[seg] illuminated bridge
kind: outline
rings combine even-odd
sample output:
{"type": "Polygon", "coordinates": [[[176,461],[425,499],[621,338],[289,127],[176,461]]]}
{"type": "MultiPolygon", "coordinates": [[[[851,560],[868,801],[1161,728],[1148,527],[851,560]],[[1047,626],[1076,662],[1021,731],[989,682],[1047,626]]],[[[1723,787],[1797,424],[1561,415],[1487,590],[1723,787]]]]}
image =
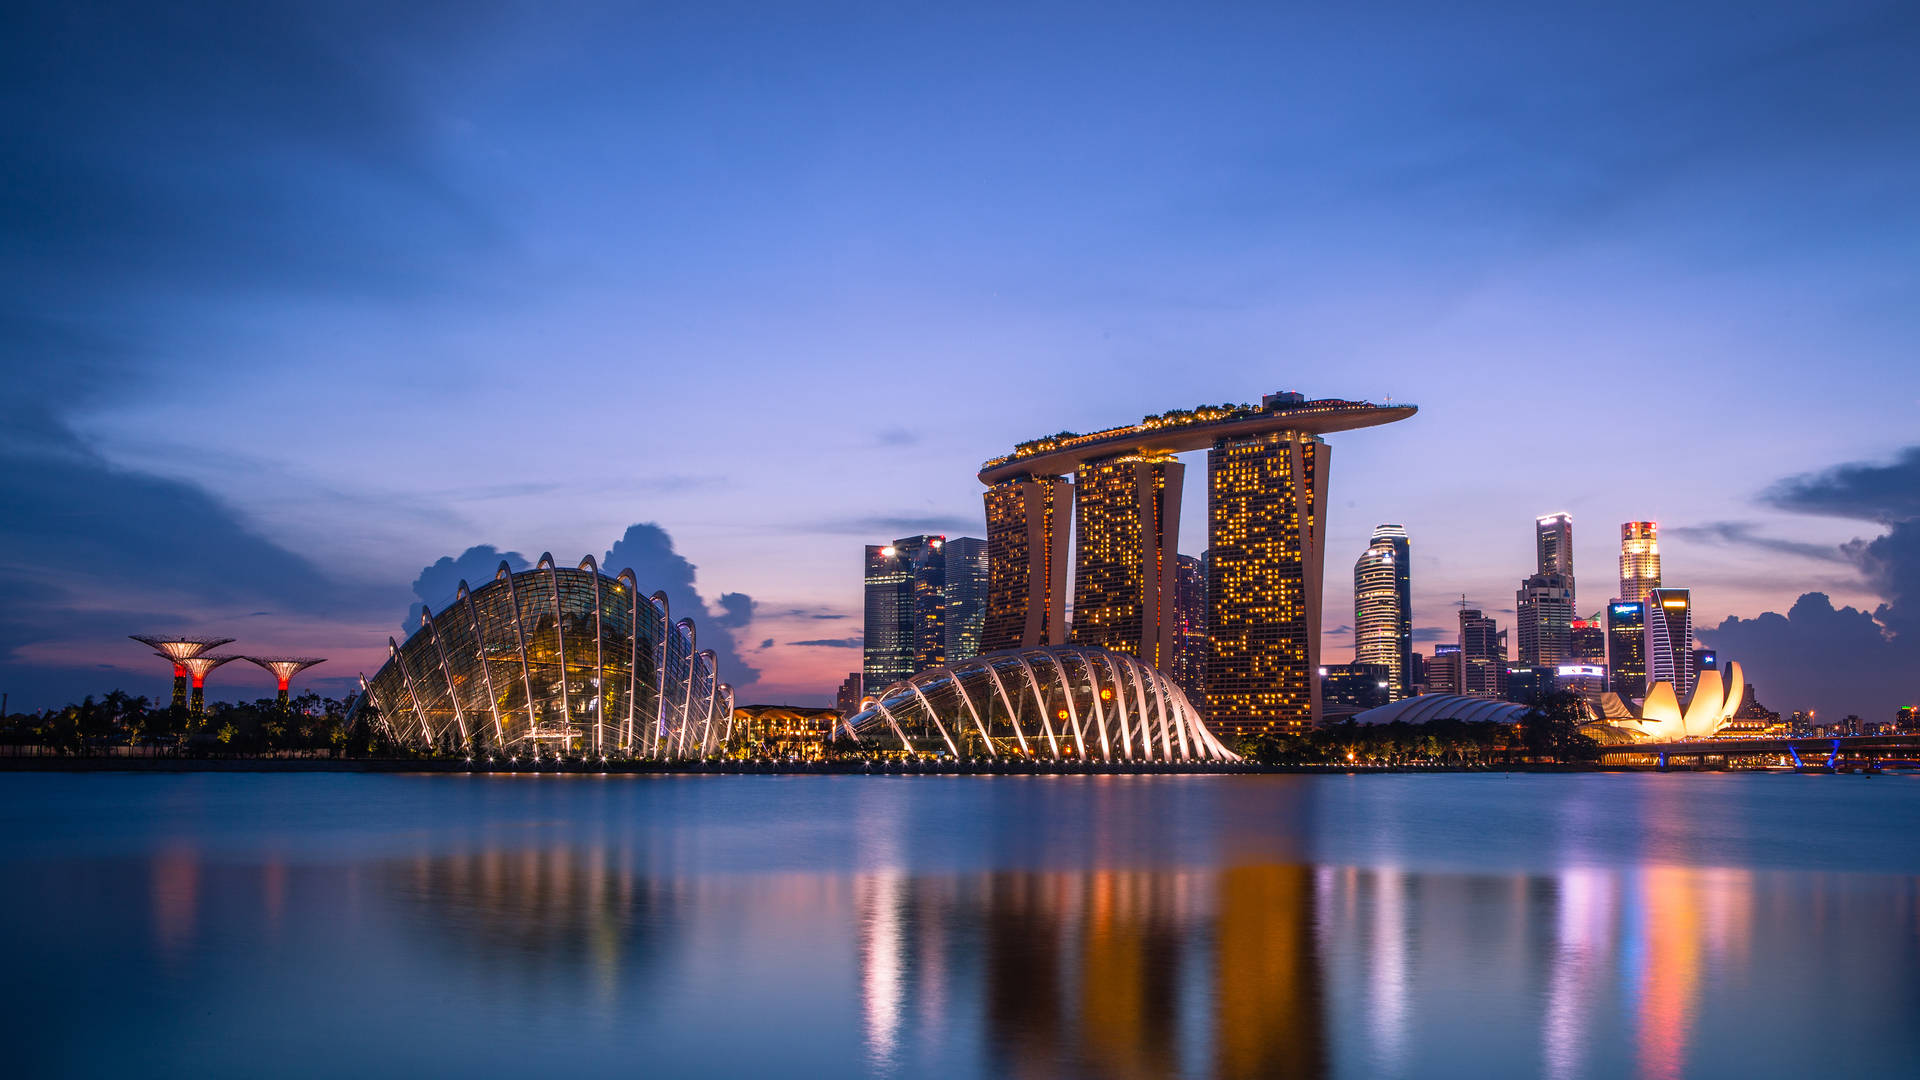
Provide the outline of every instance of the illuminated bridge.
{"type": "Polygon", "coordinates": [[[1658,743],[1639,743],[1608,745],[1602,752],[1603,761],[1653,756],[1662,767],[1674,760],[1701,759],[1716,757],[1783,757],[1802,767],[1834,767],[1842,764],[1920,757],[1920,732],[1889,735],[1865,736],[1760,738],[1717,738],[1658,743]]]}
{"type": "Polygon", "coordinates": [[[1254,405],[1205,406],[1144,417],[1139,423],[1083,434],[1066,432],[1027,442],[983,464],[989,573],[983,650],[992,651],[1074,644],[1128,654],[1161,671],[1170,670],[1177,641],[1178,534],[1185,466],[1174,455],[1208,448],[1208,657],[1202,712],[1215,733],[1308,730],[1319,718],[1318,652],[1330,451],[1320,435],[1395,422],[1414,415],[1416,407],[1278,393],[1254,405]],[[1066,619],[1070,536],[1074,617],[1069,634],[1066,619]]]}

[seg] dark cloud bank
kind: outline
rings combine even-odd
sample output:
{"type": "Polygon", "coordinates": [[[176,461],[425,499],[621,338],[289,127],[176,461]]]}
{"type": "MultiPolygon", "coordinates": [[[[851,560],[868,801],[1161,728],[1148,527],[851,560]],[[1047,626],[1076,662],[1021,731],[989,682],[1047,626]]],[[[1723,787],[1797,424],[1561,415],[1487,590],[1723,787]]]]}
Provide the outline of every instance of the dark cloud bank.
{"type": "Polygon", "coordinates": [[[1870,719],[1888,719],[1894,708],[1920,700],[1920,446],[1906,448],[1890,463],[1849,463],[1821,473],[1787,479],[1765,493],[1762,500],[1781,509],[1872,524],[1886,530],[1874,539],[1857,539],[1824,552],[1854,564],[1883,602],[1870,612],[1847,606],[1836,609],[1825,593],[1807,592],[1784,615],[1769,612],[1752,619],[1729,617],[1717,627],[1698,631],[1701,640],[1750,669],[1763,701],[1776,708],[1816,707],[1823,716],[1857,715],[1870,719]]]}

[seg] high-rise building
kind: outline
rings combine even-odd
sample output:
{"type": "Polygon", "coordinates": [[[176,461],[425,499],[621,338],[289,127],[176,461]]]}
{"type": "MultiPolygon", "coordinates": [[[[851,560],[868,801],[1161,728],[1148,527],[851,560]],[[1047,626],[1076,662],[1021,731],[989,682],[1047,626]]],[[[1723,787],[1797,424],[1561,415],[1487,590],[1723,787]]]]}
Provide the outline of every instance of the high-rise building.
{"type": "Polygon", "coordinates": [[[1208,648],[1206,625],[1206,573],[1203,559],[1180,554],[1177,558],[1175,648],[1170,677],[1197,707],[1204,700],[1205,670],[1208,648]]]}
{"type": "Polygon", "coordinates": [[[1712,649],[1698,648],[1692,650],[1692,665],[1696,678],[1703,672],[1718,669],[1717,653],[1712,649]]]}
{"type": "Polygon", "coordinates": [[[1536,518],[1536,549],[1537,557],[1536,574],[1562,574],[1569,579],[1574,578],[1571,515],[1561,512],[1536,518]]]}
{"type": "Polygon", "coordinates": [[[1016,476],[994,482],[984,494],[988,537],[988,595],[981,647],[983,652],[1066,644],[1065,604],[1068,576],[1073,487],[1064,476],[1016,476]]]}
{"type": "Polygon", "coordinates": [[[1521,664],[1554,667],[1566,660],[1571,652],[1570,640],[1574,608],[1574,594],[1572,578],[1557,572],[1542,572],[1525,579],[1516,594],[1516,622],[1518,633],[1518,659],[1521,664]]]}
{"type": "Polygon", "coordinates": [[[1271,731],[1304,732],[1318,723],[1320,686],[1316,674],[1320,630],[1326,486],[1329,450],[1318,437],[1288,431],[1218,439],[1209,452],[1209,523],[1208,630],[1211,644],[1206,683],[1208,721],[1218,732],[1271,731]]]}
{"type": "Polygon", "coordinates": [[[892,544],[865,547],[865,612],[863,677],[866,688],[875,691],[944,661],[944,537],[925,535],[898,539],[892,544]]]}
{"type": "Polygon", "coordinates": [[[1603,613],[1595,613],[1591,618],[1574,620],[1570,625],[1567,663],[1586,665],[1605,665],[1608,661],[1606,629],[1603,613]]]}
{"type": "Polygon", "coordinates": [[[1391,673],[1387,665],[1374,663],[1357,663],[1345,665],[1330,665],[1319,668],[1323,709],[1351,714],[1387,704],[1393,699],[1391,673]]]}
{"type": "Polygon", "coordinates": [[[1355,620],[1355,663],[1387,665],[1393,700],[1411,695],[1413,679],[1409,541],[1403,525],[1385,524],[1375,527],[1370,543],[1356,562],[1354,570],[1355,620]]]}
{"type": "Polygon", "coordinates": [[[1647,692],[1647,674],[1645,644],[1646,606],[1644,602],[1616,599],[1610,603],[1606,611],[1609,674],[1611,689],[1623,699],[1643,699],[1647,692]]]}
{"type": "Polygon", "coordinates": [[[1170,455],[1129,454],[1120,457],[1085,461],[1078,465],[1074,478],[1077,538],[1074,564],[1072,642],[1130,654],[1159,669],[1170,672],[1176,633],[1176,558],[1180,506],[1185,466],[1170,455]]]}
{"type": "Polygon", "coordinates": [[[863,677],[861,672],[853,672],[848,674],[839,687],[836,696],[836,709],[843,718],[850,717],[861,711],[863,695],[863,677]]]}
{"type": "Polygon", "coordinates": [[[1431,659],[1426,662],[1427,692],[1437,694],[1457,694],[1462,692],[1462,654],[1459,644],[1436,644],[1431,659]]]}
{"type": "Polygon", "coordinates": [[[1692,619],[1690,591],[1686,589],[1654,588],[1648,591],[1645,607],[1645,650],[1646,678],[1648,685],[1664,681],[1672,683],[1676,696],[1684,700],[1692,693],[1695,677],[1692,648],[1692,619]]]}
{"type": "Polygon", "coordinates": [[[1477,609],[1464,608],[1459,612],[1461,680],[1458,693],[1497,699],[1503,698],[1506,662],[1504,642],[1494,620],[1477,609]]]}
{"type": "Polygon", "coordinates": [[[1624,522],[1621,526],[1621,548],[1619,560],[1620,600],[1627,602],[1645,602],[1647,591],[1661,587],[1661,571],[1657,521],[1624,522]]]}
{"type": "Polygon", "coordinates": [[[944,546],[945,575],[943,623],[945,661],[949,663],[971,658],[981,653],[987,604],[988,578],[987,542],[981,538],[958,537],[947,540],[944,546]]]}
{"type": "Polygon", "coordinates": [[[1537,704],[1555,691],[1559,667],[1534,664],[1508,664],[1505,668],[1504,700],[1522,704],[1537,704]]]}

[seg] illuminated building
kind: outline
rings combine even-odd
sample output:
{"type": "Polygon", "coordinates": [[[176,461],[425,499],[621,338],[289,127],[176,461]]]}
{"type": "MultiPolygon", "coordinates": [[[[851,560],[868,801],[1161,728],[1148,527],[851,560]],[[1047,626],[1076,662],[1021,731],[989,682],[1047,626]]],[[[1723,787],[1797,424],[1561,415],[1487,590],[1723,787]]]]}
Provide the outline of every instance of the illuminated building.
{"type": "Polygon", "coordinates": [[[1603,615],[1597,612],[1591,619],[1575,619],[1569,629],[1567,662],[1572,664],[1605,665],[1608,658],[1606,628],[1603,615]]]}
{"type": "Polygon", "coordinates": [[[1554,682],[1555,689],[1587,696],[1597,696],[1610,691],[1608,669],[1604,664],[1575,663],[1558,665],[1554,682]]]}
{"type": "Polygon", "coordinates": [[[1506,664],[1504,643],[1494,620],[1477,609],[1463,608],[1459,614],[1460,640],[1459,646],[1461,679],[1459,691],[1467,695],[1491,698],[1503,698],[1506,664]]]}
{"type": "Polygon", "coordinates": [[[1171,670],[1176,620],[1175,556],[1184,466],[1170,457],[1129,456],[1081,462],[1074,475],[1076,529],[1071,640],[1075,644],[1129,653],[1164,671],[1171,670]]]}
{"type": "Polygon", "coordinates": [[[1692,693],[1695,679],[1692,649],[1692,615],[1689,589],[1656,588],[1648,591],[1645,607],[1644,653],[1647,683],[1668,682],[1683,700],[1692,693]]]}
{"type": "Polygon", "coordinates": [[[195,717],[204,715],[204,685],[207,675],[215,669],[240,657],[232,655],[213,655],[202,653],[176,661],[189,672],[191,679],[191,694],[188,712],[195,717]]]}
{"type": "Polygon", "coordinates": [[[1391,671],[1387,665],[1375,663],[1357,663],[1345,665],[1329,665],[1319,668],[1323,709],[1330,715],[1337,713],[1349,714],[1386,704],[1394,698],[1391,671]]]}
{"type": "Polygon", "coordinates": [[[1436,644],[1431,660],[1426,664],[1427,687],[1426,694],[1459,694],[1463,683],[1461,647],[1457,644],[1436,644]]]}
{"type": "Polygon", "coordinates": [[[851,716],[860,709],[863,691],[863,676],[861,672],[852,672],[841,682],[836,695],[836,707],[841,716],[851,716]]]}
{"type": "Polygon", "coordinates": [[[1738,662],[1729,664],[1725,673],[1715,669],[1702,672],[1683,709],[1682,700],[1688,696],[1667,680],[1655,680],[1650,687],[1642,708],[1637,734],[1646,740],[1659,742],[1712,736],[1720,732],[1740,708],[1745,698],[1744,672],[1738,662]]]}
{"type": "Polygon", "coordinates": [[[1909,705],[1900,707],[1896,712],[1895,729],[1899,732],[1907,732],[1920,731],[1920,706],[1909,705]]]}
{"type": "Polygon", "coordinates": [[[1383,664],[1389,667],[1392,697],[1410,696],[1413,680],[1410,575],[1410,545],[1405,529],[1401,525],[1387,524],[1376,526],[1369,544],[1356,562],[1354,570],[1355,617],[1354,621],[1355,663],[1383,664]]]}
{"type": "Polygon", "coordinates": [[[1571,515],[1561,512],[1536,518],[1536,574],[1561,574],[1571,580],[1574,576],[1571,515]]]}
{"type": "Polygon", "coordinates": [[[206,638],[148,635],[130,635],[131,639],[150,647],[161,657],[173,665],[174,677],[172,701],[172,710],[176,715],[184,714],[188,707],[189,673],[185,661],[225,644],[233,642],[231,638],[206,638]]]}
{"type": "Polygon", "coordinates": [[[1529,710],[1528,706],[1514,702],[1469,695],[1438,693],[1429,693],[1392,702],[1386,705],[1357,714],[1353,719],[1360,724],[1389,724],[1397,722],[1417,724],[1438,720],[1454,720],[1471,722],[1492,721],[1508,724],[1518,724],[1529,710]]]}
{"type": "Polygon", "coordinates": [[[1175,618],[1174,653],[1170,674],[1192,703],[1204,700],[1205,667],[1208,651],[1206,627],[1206,580],[1204,560],[1180,554],[1176,560],[1175,618]]]}
{"type": "Polygon", "coordinates": [[[865,548],[865,619],[863,643],[863,680],[868,686],[883,685],[943,661],[945,638],[943,621],[945,584],[944,536],[923,535],[902,538],[889,545],[870,545],[865,548]]]}
{"type": "Polygon", "coordinates": [[[872,706],[844,722],[847,730],[877,753],[957,757],[1014,757],[1109,761],[1238,760],[1203,725],[1199,714],[1166,675],[1128,654],[1075,645],[994,653],[929,669],[877,691],[872,706]]]}
{"type": "Polygon", "coordinates": [[[1645,602],[1647,591],[1661,587],[1661,571],[1657,521],[1625,522],[1621,526],[1621,550],[1619,559],[1620,599],[1629,602],[1645,602]]]}
{"type": "Polygon", "coordinates": [[[963,659],[980,654],[985,621],[988,582],[987,545],[983,538],[957,537],[946,541],[943,548],[945,581],[942,614],[944,638],[943,654],[946,660],[963,659]]]}
{"type": "Polygon", "coordinates": [[[734,707],[731,687],[718,680],[713,651],[698,649],[693,619],[673,619],[665,592],[644,596],[630,568],[610,578],[587,556],[576,569],[560,568],[544,553],[534,568],[515,573],[502,561],[493,580],[474,590],[460,581],[452,603],[438,613],[423,608],[418,629],[401,646],[389,638],[389,661],[367,682],[355,710],[369,703],[395,738],[423,746],[531,755],[571,753],[669,758],[705,757],[728,742],[734,707]]]}
{"type": "Polygon", "coordinates": [[[1623,699],[1638,699],[1645,697],[1647,684],[1645,641],[1646,605],[1641,601],[1614,600],[1606,610],[1610,688],[1623,699]]]}
{"type": "Polygon", "coordinates": [[[1542,572],[1525,579],[1516,594],[1516,618],[1519,662],[1530,665],[1555,666],[1569,658],[1574,606],[1573,580],[1565,574],[1542,572]]]}
{"type": "Polygon", "coordinates": [[[1697,677],[1699,673],[1718,668],[1717,653],[1711,649],[1698,648],[1692,650],[1692,661],[1693,669],[1697,677]]]}
{"type": "Polygon", "coordinates": [[[1505,687],[1502,696],[1507,701],[1524,704],[1534,705],[1555,691],[1558,672],[1558,666],[1520,664],[1505,666],[1505,687]]]}
{"type": "Polygon", "coordinates": [[[1066,643],[1065,611],[1071,514],[1074,494],[1071,483],[1061,476],[1013,476],[994,481],[985,494],[988,555],[988,591],[981,646],[983,652],[1066,643]]]}
{"type": "Polygon", "coordinates": [[[291,678],[299,672],[309,667],[325,662],[323,658],[265,657],[247,656],[243,658],[273,673],[277,680],[277,698],[281,708],[286,708],[289,700],[291,678]]]}
{"type": "Polygon", "coordinates": [[[796,757],[806,761],[822,758],[830,735],[843,717],[837,710],[786,706],[757,705],[737,707],[733,710],[730,745],[740,755],[765,755],[773,757],[796,757]]]}
{"type": "Polygon", "coordinates": [[[1073,493],[1061,477],[1070,470],[1099,486],[1097,509],[1079,517],[1095,533],[1078,544],[1108,545],[1076,562],[1099,573],[1086,587],[1091,606],[1083,610],[1076,595],[1075,621],[1094,619],[1075,638],[1137,649],[1148,658],[1168,655],[1160,611],[1170,586],[1167,564],[1175,553],[1164,491],[1176,483],[1171,455],[1209,447],[1208,659],[1205,710],[1217,730],[1304,730],[1318,718],[1317,660],[1328,452],[1319,435],[1393,422],[1414,415],[1415,407],[1340,400],[1308,400],[1296,393],[1267,395],[1259,405],[1208,406],[1145,417],[1141,422],[1083,435],[1067,432],[1017,445],[1013,453],[984,462],[990,571],[987,649],[1036,644],[1058,640],[1062,511],[1071,499],[1088,500],[1088,491],[1073,493]],[[1130,552],[1139,555],[1139,574],[1121,568],[1130,552]],[[1130,500],[1137,521],[1129,527],[1118,522],[1130,500]],[[1100,472],[1102,462],[1131,466],[1100,472]]]}

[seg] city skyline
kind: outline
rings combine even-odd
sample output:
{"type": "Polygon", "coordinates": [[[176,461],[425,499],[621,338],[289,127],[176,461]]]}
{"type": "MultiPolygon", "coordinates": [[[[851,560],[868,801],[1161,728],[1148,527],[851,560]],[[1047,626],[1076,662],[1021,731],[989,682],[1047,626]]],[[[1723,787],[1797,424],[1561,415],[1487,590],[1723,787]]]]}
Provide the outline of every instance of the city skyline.
{"type": "MultiPolygon", "coordinates": [[[[1920,472],[1906,418],[1920,394],[1905,266],[1915,238],[1900,184],[1917,151],[1895,89],[1916,28],[1898,5],[1706,13],[1591,12],[1489,35],[1474,18],[1406,11],[1411,31],[1386,36],[1365,16],[1031,14],[1026,46],[959,12],[928,34],[876,17],[741,26],[696,11],[665,22],[608,14],[548,20],[363,14],[322,49],[268,17],[211,34],[188,13],[97,24],[46,14],[8,34],[24,99],[64,103],[26,118],[12,159],[35,193],[6,209],[16,244],[4,264],[24,312],[6,328],[5,570],[15,599],[0,621],[0,682],[21,709],[115,688],[164,697],[168,680],[122,636],[149,630],[238,638],[264,654],[330,657],[300,684],[339,694],[379,666],[410,605],[441,606],[468,567],[551,549],[603,552],[646,522],[652,560],[606,560],[668,584],[754,701],[826,703],[858,654],[859,582],[848,544],[913,534],[983,535],[976,463],[1033,432],[1097,427],[1185,400],[1243,400],[1253,386],[1420,402],[1422,418],[1343,443],[1325,547],[1343,567],[1381,521],[1413,534],[1416,647],[1449,637],[1460,593],[1506,627],[1530,517],[1571,511],[1592,614],[1621,521],[1659,520],[1666,579],[1693,590],[1697,636],[1749,666],[1776,708],[1899,701],[1888,673],[1920,655],[1912,616],[1920,472]],[[1546,363],[1569,375],[1553,429],[1582,467],[1554,490],[1439,460],[1433,446],[1533,406],[1530,377],[1546,363]],[[1620,403],[1712,402],[1720,423],[1648,437],[1620,403]],[[472,416],[551,417],[567,438],[516,440],[472,416]],[[882,390],[901,408],[848,414],[846,399],[882,390]],[[567,122],[536,104],[566,88],[567,122]],[[752,88],[727,73],[741,56],[759,73],[752,88]],[[1148,63],[1168,91],[1123,75],[1148,63]]],[[[1204,490],[1184,485],[1179,554],[1204,551],[1204,490]]],[[[230,665],[209,685],[219,693],[271,695],[271,672],[230,665]]],[[[1323,659],[1348,658],[1352,632],[1336,614],[1323,629],[1323,659]]],[[[1323,610],[1352,611],[1347,574],[1331,575],[1323,610]]]]}

